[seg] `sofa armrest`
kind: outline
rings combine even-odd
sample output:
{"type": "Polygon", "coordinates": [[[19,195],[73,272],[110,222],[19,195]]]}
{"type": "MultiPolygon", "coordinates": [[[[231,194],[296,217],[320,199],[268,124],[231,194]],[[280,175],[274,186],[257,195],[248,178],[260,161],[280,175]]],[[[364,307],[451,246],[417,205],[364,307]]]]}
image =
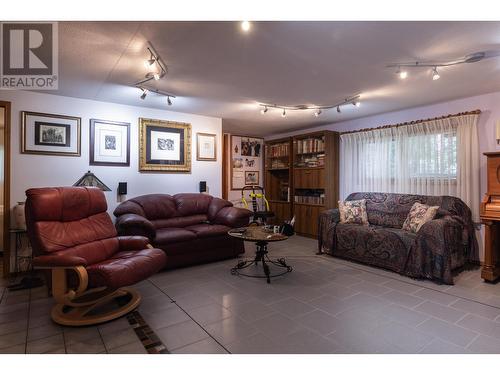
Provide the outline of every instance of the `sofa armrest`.
{"type": "Polygon", "coordinates": [[[133,251],[146,249],[149,244],[150,243],[149,238],[142,236],[120,236],[116,238],[118,238],[120,251],[133,251]]]}
{"type": "Polygon", "coordinates": [[[224,207],[218,212],[215,218],[214,223],[228,226],[234,228],[246,226],[249,224],[249,219],[253,214],[251,211],[243,208],[233,207],[224,207]]]}
{"type": "Polygon", "coordinates": [[[322,212],[319,217],[318,222],[318,253],[324,253],[333,254],[333,249],[335,241],[335,232],[337,224],[340,222],[340,213],[339,209],[330,209],[322,212]]]}
{"type": "Polygon", "coordinates": [[[73,267],[84,266],[88,265],[85,259],[80,257],[60,254],[61,255],[44,255],[33,258],[33,266],[36,268],[49,268],[60,267],[67,268],[73,267]]]}
{"type": "Polygon", "coordinates": [[[132,236],[136,235],[140,236],[144,236],[150,239],[154,238],[156,234],[156,230],[151,222],[145,218],[139,215],[135,214],[125,214],[117,218],[115,225],[117,229],[119,235],[127,235],[132,236]]]}

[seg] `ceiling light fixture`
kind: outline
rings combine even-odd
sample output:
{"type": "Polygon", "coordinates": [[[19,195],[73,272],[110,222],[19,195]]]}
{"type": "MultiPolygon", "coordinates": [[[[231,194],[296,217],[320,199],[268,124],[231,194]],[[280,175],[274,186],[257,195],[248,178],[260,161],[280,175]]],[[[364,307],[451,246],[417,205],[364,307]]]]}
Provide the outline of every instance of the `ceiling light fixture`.
{"type": "Polygon", "coordinates": [[[434,67],[432,71],[432,78],[433,80],[437,80],[441,77],[440,76],[437,70],[437,67],[434,67]]]}
{"type": "Polygon", "coordinates": [[[145,100],[146,97],[148,92],[147,91],[146,89],[142,88],[139,89],[142,90],[142,95],[141,93],[140,99],[145,100]]]}
{"type": "Polygon", "coordinates": [[[248,21],[242,21],[241,23],[241,27],[244,32],[248,32],[250,30],[251,26],[250,22],[248,21]]]}
{"type": "Polygon", "coordinates": [[[402,79],[406,79],[408,75],[407,71],[403,70],[402,71],[400,66],[399,65],[396,73],[397,75],[398,73],[399,78],[402,79]]]}
{"type": "Polygon", "coordinates": [[[278,109],[282,111],[281,116],[284,117],[286,116],[286,111],[301,111],[314,110],[314,116],[319,117],[325,109],[326,110],[336,108],[337,112],[341,114],[341,108],[342,106],[351,104],[357,107],[361,106],[360,105],[360,99],[361,95],[359,94],[349,97],[340,102],[330,105],[317,106],[307,105],[297,105],[293,106],[281,105],[266,103],[258,103],[261,108],[260,113],[265,114],[269,108],[273,108],[278,109]]]}
{"type": "Polygon", "coordinates": [[[168,106],[171,106],[173,104],[171,100],[170,96],[167,96],[167,102],[168,106]]]}
{"type": "Polygon", "coordinates": [[[500,55],[500,51],[483,51],[469,54],[463,57],[452,60],[444,61],[424,61],[406,62],[402,62],[392,63],[385,66],[391,68],[397,68],[396,72],[400,77],[401,79],[405,79],[407,77],[407,73],[403,78],[402,74],[406,72],[400,70],[402,67],[407,68],[431,68],[433,72],[433,80],[437,80],[440,76],[437,72],[437,68],[453,66],[462,64],[466,64],[475,63],[483,60],[488,58],[499,57],[500,55]]]}

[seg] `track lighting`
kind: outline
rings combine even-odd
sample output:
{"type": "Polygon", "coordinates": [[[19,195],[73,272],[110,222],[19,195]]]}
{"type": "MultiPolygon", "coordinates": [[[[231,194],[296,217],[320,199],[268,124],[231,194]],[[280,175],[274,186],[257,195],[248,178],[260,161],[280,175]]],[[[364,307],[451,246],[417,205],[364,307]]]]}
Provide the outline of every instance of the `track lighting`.
{"type": "Polygon", "coordinates": [[[437,67],[434,67],[432,71],[432,78],[433,80],[437,80],[441,77],[440,76],[437,70],[437,67]]]}
{"type": "Polygon", "coordinates": [[[401,68],[405,69],[414,68],[420,69],[425,68],[432,68],[432,77],[434,81],[440,78],[437,68],[454,66],[462,64],[467,64],[476,63],[486,59],[500,57],[500,51],[496,50],[493,51],[484,51],[472,53],[462,57],[451,60],[418,61],[410,62],[394,62],[385,66],[389,68],[397,68],[397,73],[401,79],[405,79],[407,76],[407,72],[401,70],[401,68]]]}
{"type": "Polygon", "coordinates": [[[250,29],[251,25],[249,21],[242,21],[241,23],[241,27],[244,32],[248,32],[250,29]]]}
{"type": "Polygon", "coordinates": [[[153,78],[158,81],[160,78],[160,74],[156,72],[156,73],[153,74],[153,78]]]}
{"type": "Polygon", "coordinates": [[[172,102],[170,96],[167,96],[167,103],[170,107],[172,104],[172,102]]]}
{"type": "Polygon", "coordinates": [[[140,88],[142,91],[142,95],[141,93],[140,99],[145,100],[146,97],[148,93],[146,89],[142,88],[140,88]]]}
{"type": "Polygon", "coordinates": [[[281,105],[266,103],[260,103],[260,112],[263,116],[270,108],[274,108],[282,111],[281,116],[284,117],[286,116],[286,111],[305,111],[314,110],[313,115],[318,118],[322,113],[325,110],[336,108],[337,113],[341,113],[341,108],[342,106],[351,104],[357,107],[361,106],[360,105],[360,94],[359,94],[345,98],[343,101],[334,104],[328,105],[315,106],[304,104],[291,106],[285,105],[281,105]]]}

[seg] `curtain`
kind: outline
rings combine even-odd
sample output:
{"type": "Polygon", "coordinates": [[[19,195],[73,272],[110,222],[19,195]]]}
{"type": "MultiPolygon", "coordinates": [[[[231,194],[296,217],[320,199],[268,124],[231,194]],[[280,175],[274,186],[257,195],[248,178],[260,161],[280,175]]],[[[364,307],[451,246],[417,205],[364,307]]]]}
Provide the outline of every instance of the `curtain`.
{"type": "Polygon", "coordinates": [[[477,127],[478,114],[467,114],[421,122],[415,124],[375,129],[341,135],[341,164],[340,169],[341,195],[343,199],[353,192],[387,192],[428,195],[447,195],[459,197],[471,208],[474,222],[479,220],[479,157],[477,127]]]}

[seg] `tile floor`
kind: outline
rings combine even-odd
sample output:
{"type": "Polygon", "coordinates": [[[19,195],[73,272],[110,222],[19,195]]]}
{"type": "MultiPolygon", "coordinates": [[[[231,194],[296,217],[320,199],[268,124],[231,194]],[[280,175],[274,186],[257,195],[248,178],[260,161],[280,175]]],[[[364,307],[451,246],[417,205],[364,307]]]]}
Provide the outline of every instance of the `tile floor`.
{"type": "MultiPolygon", "coordinates": [[[[486,284],[480,278],[479,270],[466,271],[455,277],[455,286],[439,285],[426,281],[417,281],[389,272],[326,256],[315,256],[316,241],[296,236],[287,241],[270,245],[271,256],[285,256],[294,269],[292,273],[273,279],[269,286],[263,279],[245,278],[231,275],[229,270],[237,261],[231,260],[160,273],[136,286],[144,297],[139,312],[171,353],[459,353],[500,353],[500,284],[486,284]]],[[[0,285],[0,353],[147,353],[126,318],[89,328],[65,328],[52,323],[48,315],[53,302],[42,288],[11,293],[0,285]]],[[[250,243],[246,254],[251,256],[254,250],[250,243]]]]}

